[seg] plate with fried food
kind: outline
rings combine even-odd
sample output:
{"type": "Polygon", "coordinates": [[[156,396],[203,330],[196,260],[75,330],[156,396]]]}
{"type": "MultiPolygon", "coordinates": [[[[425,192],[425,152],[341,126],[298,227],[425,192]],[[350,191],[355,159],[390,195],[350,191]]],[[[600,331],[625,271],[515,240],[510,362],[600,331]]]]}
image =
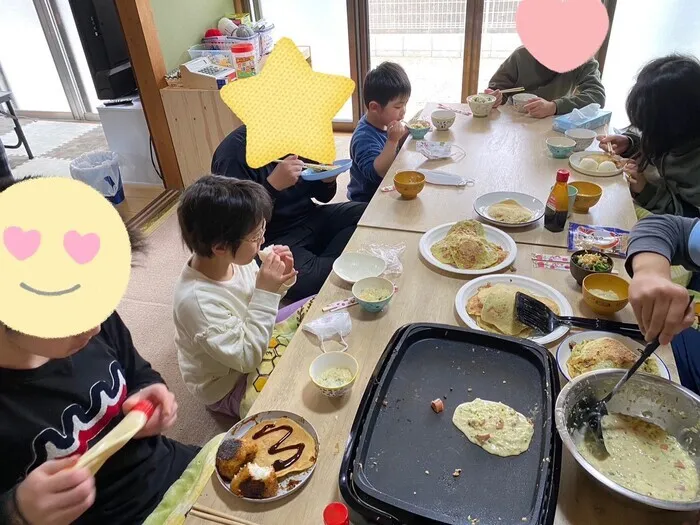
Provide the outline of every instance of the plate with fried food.
{"type": "Polygon", "coordinates": [[[455,305],[458,315],[469,328],[507,336],[529,339],[543,345],[556,341],[567,334],[568,326],[557,327],[553,332],[546,334],[535,333],[533,329],[520,322],[516,314],[515,301],[516,293],[520,292],[544,303],[557,314],[563,316],[573,316],[573,310],[570,304],[562,294],[550,286],[530,278],[517,275],[496,275],[480,277],[472,280],[464,285],[458,292],[455,299],[455,305]]]}
{"type": "MultiPolygon", "coordinates": [[[[584,331],[570,336],[559,345],[556,354],[557,363],[562,374],[570,381],[578,376],[592,371],[604,369],[629,369],[637,360],[643,348],[636,342],[630,338],[613,333],[597,331],[584,331]]],[[[670,373],[666,365],[661,358],[653,354],[640,368],[639,371],[662,377],[670,380],[670,373]]]]}
{"type": "Polygon", "coordinates": [[[466,220],[453,223],[447,223],[430,230],[423,235],[420,241],[419,250],[424,259],[437,268],[453,273],[465,275],[482,275],[503,270],[513,263],[517,254],[517,247],[515,241],[506,233],[494,227],[483,224],[475,220],[466,220]]]}
{"type": "Polygon", "coordinates": [[[232,427],[221,442],[216,455],[216,473],[221,484],[231,493],[244,500],[254,502],[271,502],[279,500],[300,489],[308,480],[314,472],[319,452],[319,439],[314,427],[302,417],[292,413],[283,411],[267,411],[247,417],[232,427]]]}
{"type": "Polygon", "coordinates": [[[523,193],[502,191],[485,194],[476,199],[474,206],[476,213],[485,221],[500,227],[509,228],[519,228],[529,226],[536,223],[544,216],[545,206],[539,199],[523,193]]]}

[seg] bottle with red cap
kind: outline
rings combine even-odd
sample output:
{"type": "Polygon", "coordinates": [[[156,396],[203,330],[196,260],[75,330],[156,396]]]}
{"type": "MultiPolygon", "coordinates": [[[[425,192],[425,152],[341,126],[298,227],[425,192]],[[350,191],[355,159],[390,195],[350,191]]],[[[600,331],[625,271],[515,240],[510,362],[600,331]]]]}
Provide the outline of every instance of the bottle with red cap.
{"type": "Polygon", "coordinates": [[[323,514],[324,524],[327,525],[350,525],[348,508],[342,502],[334,502],[325,507],[323,514]]]}
{"type": "Polygon", "coordinates": [[[568,213],[568,187],[567,185],[570,174],[568,170],[561,169],[557,171],[556,182],[547,200],[544,217],[544,224],[546,229],[553,232],[560,232],[564,230],[566,224],[568,213]]]}

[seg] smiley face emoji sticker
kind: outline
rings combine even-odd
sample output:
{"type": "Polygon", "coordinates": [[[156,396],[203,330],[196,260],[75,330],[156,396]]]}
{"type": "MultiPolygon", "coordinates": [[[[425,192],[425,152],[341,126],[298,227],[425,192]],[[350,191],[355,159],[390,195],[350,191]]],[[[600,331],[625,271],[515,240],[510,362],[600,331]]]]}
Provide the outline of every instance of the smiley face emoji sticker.
{"type": "Polygon", "coordinates": [[[127,287],[131,269],[131,245],[125,225],[115,208],[98,192],[82,182],[64,178],[39,178],[17,182],[0,194],[0,322],[12,329],[35,337],[48,338],[68,337],[85,332],[101,324],[117,307],[127,287]]]}

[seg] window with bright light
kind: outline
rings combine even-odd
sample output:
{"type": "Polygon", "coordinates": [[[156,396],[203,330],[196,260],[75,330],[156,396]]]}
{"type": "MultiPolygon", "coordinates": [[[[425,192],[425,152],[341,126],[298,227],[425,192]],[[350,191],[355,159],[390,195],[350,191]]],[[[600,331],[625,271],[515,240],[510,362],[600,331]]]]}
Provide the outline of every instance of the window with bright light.
{"type": "Polygon", "coordinates": [[[602,78],[606,91],[606,108],[612,111],[612,124],[619,129],[630,124],[625,109],[625,101],[640,69],[650,60],[675,52],[690,54],[700,57],[700,0],[618,0],[602,78]]]}

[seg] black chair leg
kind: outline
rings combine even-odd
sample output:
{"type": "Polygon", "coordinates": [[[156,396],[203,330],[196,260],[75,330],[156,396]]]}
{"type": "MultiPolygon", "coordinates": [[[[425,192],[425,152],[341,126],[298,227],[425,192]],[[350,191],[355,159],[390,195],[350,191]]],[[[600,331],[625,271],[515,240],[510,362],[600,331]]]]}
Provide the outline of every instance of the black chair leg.
{"type": "Polygon", "coordinates": [[[7,100],[6,103],[7,108],[14,122],[15,132],[17,136],[19,141],[16,146],[5,146],[11,149],[17,148],[21,145],[23,145],[27,153],[29,159],[33,159],[34,157],[31,151],[29,144],[23,131],[21,125],[12,105],[11,101],[7,100]]]}

